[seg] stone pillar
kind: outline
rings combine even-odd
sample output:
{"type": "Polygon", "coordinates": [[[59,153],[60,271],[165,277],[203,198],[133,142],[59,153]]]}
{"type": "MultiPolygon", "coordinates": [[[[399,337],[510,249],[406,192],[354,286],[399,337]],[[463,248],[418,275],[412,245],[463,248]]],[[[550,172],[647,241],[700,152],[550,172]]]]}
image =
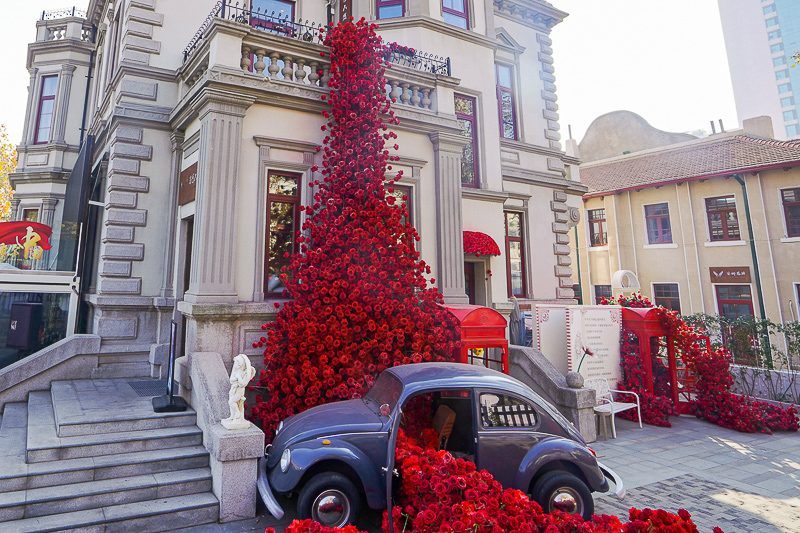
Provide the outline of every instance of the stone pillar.
{"type": "Polygon", "coordinates": [[[21,143],[24,145],[30,144],[33,142],[30,138],[32,130],[35,128],[35,118],[36,108],[38,103],[36,99],[36,82],[38,70],[37,68],[30,68],[29,71],[30,75],[30,79],[28,91],[28,98],[26,115],[21,143]]]}
{"type": "Polygon", "coordinates": [[[19,220],[19,214],[18,212],[20,203],[20,199],[12,199],[10,203],[10,214],[9,212],[10,219],[15,221],[19,220]]]}
{"type": "Polygon", "coordinates": [[[190,282],[185,300],[192,303],[238,303],[235,287],[236,221],[237,212],[236,203],[243,117],[254,99],[245,96],[207,89],[197,103],[201,124],[198,174],[190,282]]]}
{"type": "Polygon", "coordinates": [[[66,64],[62,66],[58,81],[57,96],[56,95],[57,102],[55,108],[52,138],[53,143],[63,144],[65,141],[64,136],[66,127],[73,74],[76,69],[74,65],[66,64]]]}
{"type": "Polygon", "coordinates": [[[48,226],[52,228],[54,220],[55,211],[55,207],[58,202],[58,198],[43,198],[42,201],[42,207],[41,212],[40,223],[48,226]]]}
{"type": "Polygon", "coordinates": [[[165,254],[166,266],[163,272],[162,285],[160,292],[160,296],[168,298],[174,297],[174,292],[173,279],[175,259],[175,237],[176,225],[178,224],[177,217],[180,168],[183,155],[182,145],[184,141],[184,132],[174,131],[170,137],[172,153],[170,172],[170,178],[172,181],[170,189],[170,212],[168,220],[167,237],[165,241],[165,254]]]}
{"type": "Polygon", "coordinates": [[[434,150],[438,253],[435,274],[437,285],[446,303],[459,304],[468,304],[468,299],[465,289],[461,187],[461,162],[462,152],[466,139],[461,135],[439,132],[429,134],[434,150]]]}

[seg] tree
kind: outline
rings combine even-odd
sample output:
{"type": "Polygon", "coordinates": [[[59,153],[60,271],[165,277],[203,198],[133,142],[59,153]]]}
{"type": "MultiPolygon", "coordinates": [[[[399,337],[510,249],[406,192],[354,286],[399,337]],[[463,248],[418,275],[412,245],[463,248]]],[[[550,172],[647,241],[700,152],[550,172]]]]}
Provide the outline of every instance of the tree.
{"type": "Polygon", "coordinates": [[[455,318],[437,304],[443,299],[435,288],[430,288],[424,275],[431,273],[414,247],[420,237],[409,223],[408,210],[385,193],[394,191],[384,185],[391,158],[384,143],[397,137],[384,122],[397,124],[384,93],[384,48],[372,25],[362,21],[349,21],[329,29],[324,42],[330,49],[331,93],[326,97],[331,109],[322,113],[329,122],[321,129],[330,133],[324,140],[323,179],[310,184],[319,188],[313,204],[304,208],[308,218],[299,237],[300,252],[291,256],[289,267],[282,269],[281,279],[291,300],[282,305],[274,321],[261,327],[269,332],[256,345],[265,346],[265,366],[258,384],[266,393],[259,397],[250,414],[261,419],[268,440],[279,421],[311,407],[335,400],[357,398],[367,391],[378,374],[388,367],[413,362],[449,360],[460,336],[455,318]]]}
{"type": "Polygon", "coordinates": [[[15,148],[9,141],[7,133],[4,125],[0,125],[0,221],[8,221],[11,216],[11,201],[14,193],[9,180],[9,175],[16,169],[17,163],[17,153],[15,148]]]}

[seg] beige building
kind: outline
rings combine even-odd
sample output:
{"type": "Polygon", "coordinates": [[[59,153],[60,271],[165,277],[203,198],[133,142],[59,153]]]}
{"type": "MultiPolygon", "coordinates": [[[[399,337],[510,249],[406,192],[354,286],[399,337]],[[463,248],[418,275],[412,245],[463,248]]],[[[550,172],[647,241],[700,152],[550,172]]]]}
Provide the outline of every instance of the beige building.
{"type": "Polygon", "coordinates": [[[581,180],[589,187],[577,233],[576,259],[581,265],[574,279],[586,304],[612,294],[612,276],[621,271],[631,271],[638,279],[642,293],[658,303],[687,315],[699,312],[733,317],[746,315],[765,316],[776,322],[796,320],[800,283],[800,166],[800,143],[773,141],[768,117],[744,121],[744,129],[590,162],[581,166],[581,180]]]}

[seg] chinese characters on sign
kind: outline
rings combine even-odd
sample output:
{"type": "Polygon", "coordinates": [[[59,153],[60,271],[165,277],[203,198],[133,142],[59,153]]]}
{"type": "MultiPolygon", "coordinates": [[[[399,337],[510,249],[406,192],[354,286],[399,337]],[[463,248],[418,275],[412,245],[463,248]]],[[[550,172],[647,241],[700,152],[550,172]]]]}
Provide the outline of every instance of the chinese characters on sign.
{"type": "Polygon", "coordinates": [[[196,195],[196,190],[198,170],[198,163],[194,163],[179,173],[179,185],[178,202],[180,206],[195,200],[196,195]]]}
{"type": "Polygon", "coordinates": [[[568,371],[578,371],[586,378],[606,378],[611,388],[615,388],[617,383],[621,378],[620,355],[621,308],[617,306],[571,306],[567,308],[567,347],[568,371]]]}
{"type": "Polygon", "coordinates": [[[751,281],[750,268],[746,266],[740,267],[710,267],[710,278],[712,283],[750,283],[751,281]]]}
{"type": "Polygon", "coordinates": [[[42,252],[52,247],[49,241],[52,232],[51,228],[43,224],[26,221],[0,223],[0,262],[16,262],[20,260],[30,261],[42,258],[42,252]]]}

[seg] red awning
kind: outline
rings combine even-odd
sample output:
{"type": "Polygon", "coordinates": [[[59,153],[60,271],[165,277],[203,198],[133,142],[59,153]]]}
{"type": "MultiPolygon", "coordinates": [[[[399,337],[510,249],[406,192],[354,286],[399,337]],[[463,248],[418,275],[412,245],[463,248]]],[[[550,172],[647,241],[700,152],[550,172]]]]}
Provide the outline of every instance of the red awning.
{"type": "Polygon", "coordinates": [[[485,255],[501,255],[500,249],[495,241],[488,235],[484,233],[471,231],[464,231],[463,234],[464,252],[467,254],[474,254],[478,256],[485,255]]]}

